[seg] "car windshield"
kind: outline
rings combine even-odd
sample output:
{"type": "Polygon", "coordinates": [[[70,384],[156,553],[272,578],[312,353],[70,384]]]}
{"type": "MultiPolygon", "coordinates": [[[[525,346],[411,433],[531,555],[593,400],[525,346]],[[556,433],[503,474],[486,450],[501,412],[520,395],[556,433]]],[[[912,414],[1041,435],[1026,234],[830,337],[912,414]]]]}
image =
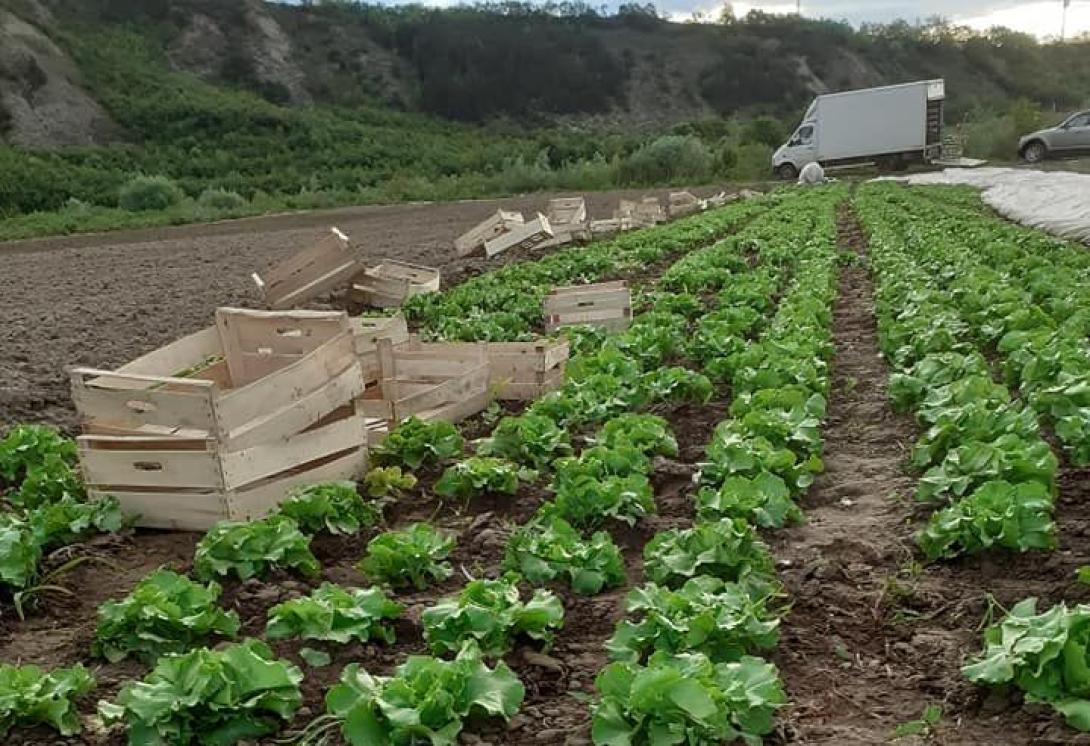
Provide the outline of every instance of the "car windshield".
{"type": "Polygon", "coordinates": [[[1082,112],[1072,116],[1061,126],[1070,128],[1073,127],[1085,127],[1090,126],[1090,112],[1082,112]]]}

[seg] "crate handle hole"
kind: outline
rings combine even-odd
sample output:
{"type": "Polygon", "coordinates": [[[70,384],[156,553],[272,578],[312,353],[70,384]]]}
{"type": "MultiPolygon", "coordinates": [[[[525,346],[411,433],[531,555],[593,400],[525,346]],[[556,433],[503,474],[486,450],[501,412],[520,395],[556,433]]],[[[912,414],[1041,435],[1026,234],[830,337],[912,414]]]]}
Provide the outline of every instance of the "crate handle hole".
{"type": "Polygon", "coordinates": [[[577,306],[580,307],[585,307],[594,305],[596,303],[593,301],[580,301],[582,302],[578,302],[577,306]]]}
{"type": "Polygon", "coordinates": [[[274,352],[273,348],[269,347],[258,347],[255,352],[258,356],[271,356],[274,352]]]}
{"type": "Polygon", "coordinates": [[[140,400],[131,400],[126,402],[126,407],[135,412],[140,414],[144,414],[156,411],[157,409],[156,405],[151,402],[140,400]]]}
{"type": "Polygon", "coordinates": [[[292,328],[278,328],[276,332],[278,336],[291,338],[298,338],[304,336],[304,330],[300,328],[294,327],[292,328]]]}
{"type": "Polygon", "coordinates": [[[134,462],[134,468],[140,471],[154,472],[163,470],[163,465],[159,462],[144,461],[134,462]]]}

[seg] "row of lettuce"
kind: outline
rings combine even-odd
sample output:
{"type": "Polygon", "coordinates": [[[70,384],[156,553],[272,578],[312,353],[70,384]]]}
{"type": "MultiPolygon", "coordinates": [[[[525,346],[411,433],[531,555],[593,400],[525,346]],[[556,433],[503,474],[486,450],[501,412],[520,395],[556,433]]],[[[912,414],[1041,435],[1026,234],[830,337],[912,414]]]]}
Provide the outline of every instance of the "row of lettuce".
{"type": "MultiPolygon", "coordinates": [[[[161,568],[143,580],[123,600],[101,606],[93,654],[115,661],[133,655],[155,666],[145,680],[125,686],[116,701],[99,704],[104,721],[127,720],[131,743],[184,743],[218,733],[228,742],[272,732],[300,706],[300,670],[275,658],[266,644],[252,639],[217,650],[194,648],[215,635],[233,638],[241,627],[236,614],[218,608],[219,577],[261,577],[274,569],[289,569],[315,579],[321,569],[308,544],[316,531],[352,534],[381,525],[383,501],[412,486],[414,478],[393,466],[373,470],[364,481],[365,501],[352,484],[316,485],[301,492],[265,521],[218,524],[198,544],[191,578],[161,568]]],[[[344,734],[355,742],[370,742],[379,726],[396,740],[455,736],[472,709],[510,716],[510,705],[521,698],[521,685],[503,664],[488,670],[480,655],[501,655],[516,633],[546,641],[562,617],[562,606],[552,593],[540,589],[528,603],[520,602],[515,576],[471,582],[456,599],[447,599],[426,615],[424,635],[435,654],[458,651],[454,662],[430,657],[413,657],[390,679],[377,679],[353,666],[329,697],[330,723],[356,723],[344,734]],[[508,694],[498,700],[483,695],[433,711],[436,724],[359,723],[381,717],[385,692],[430,679],[490,682],[508,694]],[[490,608],[491,631],[481,635],[481,607],[490,608]]],[[[0,484],[9,507],[0,536],[0,578],[17,596],[58,588],[38,573],[43,553],[99,532],[119,530],[124,523],[116,501],[86,502],[75,471],[74,445],[46,428],[24,426],[12,429],[0,445],[0,484]]],[[[767,208],[760,200],[579,252],[562,252],[541,262],[505,268],[503,285],[542,295],[542,285],[594,278],[695,248],[767,208]]],[[[348,589],[324,582],[313,594],[270,609],[266,638],[295,637],[314,641],[393,640],[389,622],[404,610],[380,588],[348,589]]],[[[531,467],[543,465],[542,456],[571,452],[539,417],[504,423],[491,440],[495,453],[515,448],[523,465],[487,454],[488,448],[447,468],[433,490],[465,501],[482,492],[514,493],[520,480],[535,478],[531,467]]],[[[90,690],[95,682],[82,666],[45,673],[33,666],[4,666],[0,671],[5,706],[0,707],[0,732],[45,721],[67,736],[80,726],[72,700],[90,690]]],[[[369,545],[359,570],[384,588],[422,587],[452,574],[447,558],[455,542],[425,523],[379,534],[369,545]]],[[[630,405],[601,405],[586,421],[656,400],[705,401],[713,390],[709,380],[680,367],[657,370],[633,385],[605,374],[579,372],[577,363],[571,377],[591,381],[585,390],[554,398],[553,406],[567,407],[569,399],[610,401],[623,388],[633,398],[630,405]]],[[[464,444],[452,425],[411,421],[393,434],[377,457],[410,469],[463,454],[464,444]]],[[[621,491],[607,485],[622,501],[642,473],[636,493],[653,508],[644,453],[623,441],[627,429],[638,442],[641,430],[663,430],[656,417],[606,423],[598,453],[631,478],[621,491]]],[[[659,349],[661,363],[685,337],[655,323],[638,324],[618,343],[630,349],[659,349]]],[[[536,551],[553,554],[586,542],[568,523],[568,534],[536,540],[536,551]]],[[[482,302],[497,298],[489,275],[472,281],[482,302]]],[[[588,329],[575,338],[577,348],[595,349],[603,336],[588,329]]],[[[576,489],[555,502],[571,517],[578,513],[576,489]]],[[[303,648],[299,654],[319,665],[329,656],[321,649],[303,648]]],[[[539,574],[538,582],[564,573],[563,561],[539,574]]],[[[678,311],[700,304],[695,298],[678,296],[678,311]]],[[[549,525],[564,534],[565,519],[558,513],[549,525]]],[[[443,691],[426,687],[418,694],[425,701],[443,691]]],[[[611,556],[623,577],[619,554],[610,540],[611,556]]],[[[524,562],[509,558],[512,569],[526,570],[524,562]]],[[[646,352],[641,355],[650,369],[657,358],[646,352]]],[[[499,338],[517,338],[522,331],[506,331],[499,338]]],[[[485,339],[492,333],[483,327],[474,333],[485,339]]]]}
{"type": "MultiPolygon", "coordinates": [[[[1001,221],[981,210],[978,196],[968,190],[908,190],[896,186],[871,184],[861,189],[855,204],[866,230],[879,283],[878,308],[882,352],[894,369],[889,390],[896,408],[913,411],[924,431],[912,450],[911,463],[922,471],[916,497],[936,508],[916,539],[928,559],[950,558],[996,548],[1021,552],[1054,549],[1057,541],[1054,515],[1058,461],[1040,431],[1048,425],[1070,462],[1081,467],[1090,464],[1090,294],[1090,256],[1084,248],[1001,221]]],[[[985,630],[985,649],[962,668],[968,679],[979,684],[1018,686],[1030,701],[1049,704],[1079,730],[1090,730],[1090,675],[1085,662],[1090,659],[1090,606],[1058,604],[1040,613],[1034,597],[1016,603],[1002,619],[985,630]]]]}

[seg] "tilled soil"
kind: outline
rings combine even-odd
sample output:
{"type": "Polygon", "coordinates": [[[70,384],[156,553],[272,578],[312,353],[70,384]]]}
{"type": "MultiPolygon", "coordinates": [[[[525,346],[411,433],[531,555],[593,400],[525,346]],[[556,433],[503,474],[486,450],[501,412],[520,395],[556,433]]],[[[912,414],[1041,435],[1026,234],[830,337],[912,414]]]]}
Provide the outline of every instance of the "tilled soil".
{"type": "MultiPolygon", "coordinates": [[[[1044,707],[1023,706],[1017,693],[981,689],[964,680],[959,669],[964,659],[981,648],[981,626],[989,607],[989,594],[1006,608],[1026,596],[1037,595],[1043,604],[1086,601],[1090,594],[1074,582],[1074,569],[1086,560],[1090,530],[1087,471],[1063,466],[1056,514],[1061,536],[1058,552],[1023,555],[999,552],[923,568],[915,559],[912,533],[928,515],[911,504],[915,478],[905,470],[908,452],[918,433],[911,417],[894,414],[887,401],[888,368],[879,356],[872,279],[863,263],[842,267],[834,324],[836,351],[828,419],[824,427],[826,468],[804,500],[807,524],[779,533],[771,540],[794,606],[785,623],[777,659],[793,704],[784,717],[783,740],[803,744],[875,744],[887,741],[897,726],[919,718],[930,703],[943,707],[943,717],[930,735],[905,738],[900,743],[981,744],[1090,744],[1090,739],[1067,728],[1044,707]]],[[[866,255],[865,239],[849,210],[840,215],[840,245],[863,259],[866,255]]]]}
{"type": "MultiPolygon", "coordinates": [[[[209,324],[216,306],[260,307],[258,295],[250,277],[310,243],[333,224],[351,237],[358,257],[367,261],[386,257],[442,268],[445,287],[503,264],[540,255],[512,250],[492,260],[455,257],[453,239],[501,207],[530,214],[545,208],[549,193],[500,200],[366,207],[248,219],[214,224],[13,242],[0,246],[0,426],[24,420],[54,424],[72,432],[75,425],[65,368],[78,365],[113,368],[209,324]]],[[[589,215],[608,218],[620,198],[643,196],[642,191],[587,193],[589,215]]],[[[665,205],[668,191],[653,192],[665,205]]]]}

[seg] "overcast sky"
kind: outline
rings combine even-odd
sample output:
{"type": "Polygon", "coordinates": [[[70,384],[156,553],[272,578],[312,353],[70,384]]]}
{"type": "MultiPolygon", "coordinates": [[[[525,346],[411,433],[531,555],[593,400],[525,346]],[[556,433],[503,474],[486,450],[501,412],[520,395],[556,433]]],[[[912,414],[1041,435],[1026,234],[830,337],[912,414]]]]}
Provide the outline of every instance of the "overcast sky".
{"type": "MultiPolygon", "coordinates": [[[[900,18],[909,21],[922,20],[933,15],[942,15],[954,21],[982,29],[998,24],[1042,37],[1059,36],[1062,17],[1063,0],[919,0],[915,3],[902,0],[802,0],[802,12],[804,16],[833,18],[857,24],[868,21],[887,22],[900,18]]],[[[1068,36],[1090,31],[1090,0],[1071,0],[1067,13],[1068,36]]],[[[789,0],[749,0],[733,3],[736,15],[742,15],[755,8],[770,12],[794,12],[795,4],[789,0]]],[[[721,3],[709,3],[691,0],[659,0],[658,6],[677,18],[691,14],[693,6],[708,9],[721,7],[721,3]]]]}

